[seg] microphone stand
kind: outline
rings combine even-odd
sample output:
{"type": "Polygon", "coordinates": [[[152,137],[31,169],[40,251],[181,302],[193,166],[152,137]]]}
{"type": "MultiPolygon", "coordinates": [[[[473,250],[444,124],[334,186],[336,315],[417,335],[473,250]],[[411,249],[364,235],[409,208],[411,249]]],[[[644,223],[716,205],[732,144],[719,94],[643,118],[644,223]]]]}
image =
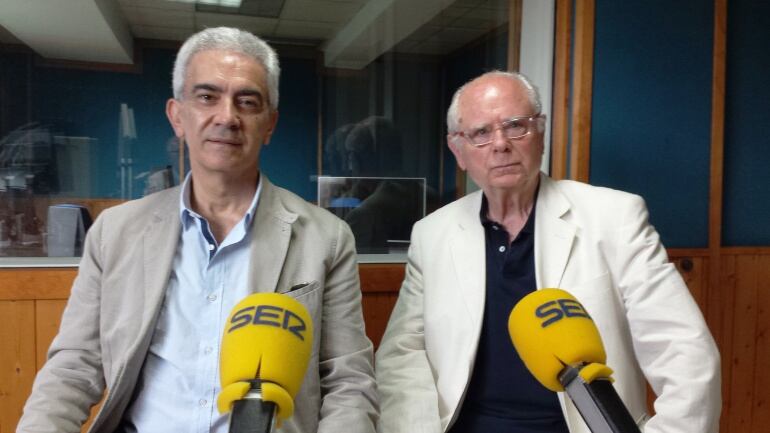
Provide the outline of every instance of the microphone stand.
{"type": "Polygon", "coordinates": [[[588,426],[592,433],[641,433],[636,423],[615,390],[609,378],[602,377],[586,382],[579,374],[584,366],[575,367],[567,365],[561,372],[558,378],[588,426]]]}

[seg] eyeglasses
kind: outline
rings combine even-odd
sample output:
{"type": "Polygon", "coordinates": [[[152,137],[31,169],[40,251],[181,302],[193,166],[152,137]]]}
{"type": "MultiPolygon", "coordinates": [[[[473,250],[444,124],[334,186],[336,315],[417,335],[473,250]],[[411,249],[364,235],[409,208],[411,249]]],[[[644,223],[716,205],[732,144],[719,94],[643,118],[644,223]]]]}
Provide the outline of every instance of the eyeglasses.
{"type": "Polygon", "coordinates": [[[510,118],[500,123],[496,127],[492,125],[487,125],[467,131],[460,131],[454,133],[463,137],[474,147],[482,147],[494,142],[495,131],[501,130],[505,138],[509,140],[521,138],[535,131],[540,132],[544,131],[545,125],[545,116],[541,114],[537,114],[533,116],[526,116],[510,118]]]}

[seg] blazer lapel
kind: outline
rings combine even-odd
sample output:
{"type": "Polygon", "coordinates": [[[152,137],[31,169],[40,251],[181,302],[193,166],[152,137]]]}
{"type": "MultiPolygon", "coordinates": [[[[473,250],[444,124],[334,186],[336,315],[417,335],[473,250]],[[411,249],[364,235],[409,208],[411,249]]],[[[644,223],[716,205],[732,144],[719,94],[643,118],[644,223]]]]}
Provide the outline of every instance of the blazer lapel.
{"type": "Polygon", "coordinates": [[[169,205],[157,210],[153,213],[151,221],[144,233],[142,239],[143,245],[144,277],[144,294],[146,307],[143,313],[142,324],[143,328],[139,335],[148,335],[149,326],[154,326],[155,318],[160,310],[172,267],[176,249],[179,244],[179,239],[181,228],[181,223],[179,215],[179,188],[173,188],[174,193],[170,192],[169,205]]]}
{"type": "Polygon", "coordinates": [[[278,189],[270,183],[266,176],[262,175],[262,189],[251,230],[250,272],[249,279],[251,292],[274,292],[279,288],[277,286],[288,250],[292,232],[292,224],[297,218],[297,214],[288,211],[281,202],[278,189]]]}
{"type": "Polygon", "coordinates": [[[576,228],[562,218],[569,210],[570,204],[558,190],[554,181],[542,174],[537,204],[535,230],[535,256],[536,280],[538,288],[559,288],[574,241],[576,228]]]}
{"type": "Polygon", "coordinates": [[[473,325],[481,327],[485,300],[485,287],[486,281],[485,266],[486,262],[485,255],[485,238],[479,215],[481,204],[481,191],[467,199],[466,204],[458,215],[457,227],[450,240],[451,255],[459,284],[458,287],[473,325]]]}

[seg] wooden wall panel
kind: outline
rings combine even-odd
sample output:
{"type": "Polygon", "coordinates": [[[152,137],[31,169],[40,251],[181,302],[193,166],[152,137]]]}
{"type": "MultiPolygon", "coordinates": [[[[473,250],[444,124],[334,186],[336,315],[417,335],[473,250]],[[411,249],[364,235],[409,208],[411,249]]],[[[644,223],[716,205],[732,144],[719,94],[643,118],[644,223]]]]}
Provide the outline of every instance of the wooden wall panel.
{"type": "Polygon", "coordinates": [[[9,433],[14,432],[22,411],[26,399],[30,392],[36,371],[35,364],[35,348],[34,305],[33,301],[0,301],[0,317],[3,323],[0,327],[0,433],[9,433]]]}
{"type": "Polygon", "coordinates": [[[555,35],[554,62],[552,129],[551,140],[551,169],[550,176],[556,179],[567,179],[567,167],[569,132],[569,104],[571,69],[572,17],[572,0],[556,0],[555,35]]]}
{"type": "Polygon", "coordinates": [[[719,294],[719,296],[710,296],[709,313],[707,317],[711,326],[716,330],[714,336],[720,350],[722,367],[722,387],[723,407],[720,422],[720,432],[725,433],[729,431],[728,425],[731,416],[732,398],[730,390],[732,379],[732,345],[734,306],[736,287],[736,256],[722,256],[719,267],[720,271],[719,278],[718,290],[714,290],[714,294],[719,294]],[[718,301],[720,305],[713,304],[718,301]]]}
{"type": "Polygon", "coordinates": [[[509,0],[509,10],[507,52],[507,71],[519,71],[520,62],[522,17],[522,0],[509,0]]]}
{"type": "MultiPolygon", "coordinates": [[[[709,277],[711,269],[708,250],[672,250],[668,252],[703,311],[720,309],[721,321],[717,327],[709,320],[709,325],[719,345],[723,364],[723,398],[722,433],[763,433],[770,420],[769,400],[770,372],[765,366],[770,365],[770,313],[770,248],[732,248],[723,250],[720,262],[720,278],[718,286],[711,290],[709,277]],[[709,292],[720,296],[705,296],[709,292]]],[[[55,333],[76,269],[0,269],[0,313],[5,325],[0,332],[0,433],[13,430],[30,389],[35,371],[41,366],[48,346],[55,333]],[[23,297],[20,301],[11,300],[15,296],[23,297]]],[[[361,264],[360,268],[364,315],[369,336],[377,346],[384,331],[404,276],[404,264],[361,264]]]]}
{"type": "Polygon", "coordinates": [[[725,310],[720,346],[723,364],[723,392],[724,404],[722,432],[740,433],[749,432],[765,432],[770,421],[770,413],[767,407],[770,396],[770,375],[765,367],[770,364],[770,347],[767,336],[770,325],[768,310],[770,306],[770,253],[766,252],[759,254],[729,254],[722,257],[721,276],[722,290],[729,293],[726,304],[721,306],[725,310]]]}
{"type": "Polygon", "coordinates": [[[582,0],[575,2],[574,19],[574,29],[572,102],[570,156],[570,179],[586,182],[589,180],[591,123],[592,109],[594,36],[595,14],[595,0],[582,0]]]}
{"type": "Polygon", "coordinates": [[[753,384],[754,388],[753,392],[754,400],[752,407],[752,421],[749,431],[756,432],[770,430],[770,368],[770,334],[770,285],[770,255],[759,256],[757,266],[758,271],[756,299],[756,328],[753,334],[755,340],[753,344],[756,349],[754,362],[753,384]]]}
{"type": "Polygon", "coordinates": [[[63,311],[66,304],[66,300],[41,300],[35,302],[35,331],[37,344],[36,345],[36,369],[40,369],[46,361],[46,355],[50,344],[58,331],[63,311]]]}
{"type": "Polygon", "coordinates": [[[362,306],[365,318],[367,334],[376,349],[378,347],[390,316],[397,299],[399,289],[404,278],[405,264],[360,264],[359,269],[363,295],[362,306]]]}
{"type": "Polygon", "coordinates": [[[395,305],[397,298],[397,291],[390,293],[371,293],[364,295],[362,302],[362,306],[365,319],[366,331],[367,335],[373,343],[375,349],[379,347],[380,342],[384,333],[392,310],[395,305]]]}
{"type": "Polygon", "coordinates": [[[747,431],[751,424],[751,417],[754,387],[753,382],[756,355],[755,338],[754,332],[757,325],[756,305],[757,295],[758,260],[756,256],[737,256],[735,266],[736,271],[735,288],[734,321],[731,342],[732,355],[729,361],[732,372],[732,377],[730,385],[730,420],[728,426],[728,431],[733,432],[747,431]]]}
{"type": "Polygon", "coordinates": [[[68,299],[70,289],[76,275],[76,269],[72,268],[0,268],[0,300],[22,300],[45,299],[68,299]]]}
{"type": "Polygon", "coordinates": [[[669,258],[676,266],[686,283],[694,299],[695,299],[704,315],[707,307],[706,302],[706,294],[708,286],[708,266],[709,260],[705,257],[700,257],[684,256],[676,257],[673,255],[669,258]]]}

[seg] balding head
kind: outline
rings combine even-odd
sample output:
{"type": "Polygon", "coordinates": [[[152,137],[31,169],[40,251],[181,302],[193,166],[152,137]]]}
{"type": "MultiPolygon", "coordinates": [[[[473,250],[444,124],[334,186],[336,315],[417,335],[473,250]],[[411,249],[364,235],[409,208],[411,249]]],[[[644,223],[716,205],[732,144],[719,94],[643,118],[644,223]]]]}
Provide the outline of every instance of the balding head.
{"type": "Polygon", "coordinates": [[[454,93],[447,115],[447,122],[449,135],[460,130],[460,124],[462,120],[462,96],[467,90],[482,87],[494,82],[498,82],[504,86],[504,82],[509,82],[521,90],[522,94],[526,96],[532,109],[532,114],[540,114],[542,107],[539,94],[536,88],[527,77],[521,74],[513,72],[508,72],[496,70],[482,74],[463,85],[454,93]]]}

